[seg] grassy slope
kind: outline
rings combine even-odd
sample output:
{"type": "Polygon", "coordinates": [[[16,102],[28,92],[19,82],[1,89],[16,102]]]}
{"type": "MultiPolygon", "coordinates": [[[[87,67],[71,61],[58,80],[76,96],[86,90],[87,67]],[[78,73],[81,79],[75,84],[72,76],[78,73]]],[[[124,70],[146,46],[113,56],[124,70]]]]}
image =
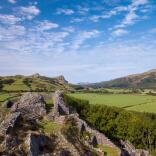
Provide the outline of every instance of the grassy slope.
{"type": "Polygon", "coordinates": [[[12,76],[10,77],[5,77],[1,78],[2,82],[3,80],[12,79],[14,82],[10,84],[7,84],[3,83],[3,87],[2,89],[6,91],[34,91],[38,89],[40,90],[53,91],[58,90],[56,89],[69,90],[73,88],[68,84],[60,84],[57,82],[53,80],[55,79],[51,78],[42,77],[36,78],[32,77],[16,76],[12,76]],[[24,83],[24,80],[28,79],[30,80],[29,85],[24,83]]]}
{"type": "Polygon", "coordinates": [[[83,93],[79,94],[70,94],[71,96],[82,99],[89,100],[90,104],[102,104],[110,106],[114,106],[127,109],[128,110],[130,110],[142,112],[147,112],[156,113],[156,96],[145,95],[133,94],[100,94],[86,93],[83,93]]]}

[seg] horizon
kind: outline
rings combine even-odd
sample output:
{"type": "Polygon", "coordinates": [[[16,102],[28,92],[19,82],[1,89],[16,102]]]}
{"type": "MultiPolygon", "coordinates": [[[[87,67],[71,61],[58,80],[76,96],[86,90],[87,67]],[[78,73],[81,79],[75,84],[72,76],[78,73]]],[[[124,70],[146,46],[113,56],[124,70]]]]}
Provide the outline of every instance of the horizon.
{"type": "Polygon", "coordinates": [[[0,0],[0,7],[0,76],[11,75],[30,75],[33,73],[39,73],[45,76],[53,76],[64,75],[67,80],[72,83],[87,82],[91,83],[105,81],[137,73],[141,73],[156,68],[156,63],[155,59],[156,57],[156,20],[155,22],[156,15],[155,11],[156,3],[154,0],[121,0],[117,2],[113,0],[85,1],[80,0],[79,3],[75,0],[70,1],[66,0],[43,1],[39,0],[0,0]]]}
{"type": "Polygon", "coordinates": [[[115,77],[111,79],[100,81],[95,82],[91,82],[87,81],[89,82],[83,82],[85,81],[81,82],[77,81],[78,82],[70,82],[65,76],[60,74],[58,75],[50,75],[52,76],[48,75],[43,75],[39,73],[34,73],[27,75],[18,74],[12,75],[0,75],[1,78],[1,76],[4,77],[2,76],[6,77],[9,76],[7,77],[12,76],[24,76],[28,77],[38,74],[41,76],[43,76],[51,78],[56,78],[60,76],[63,76],[65,79],[66,81],[67,79],[68,83],[74,84],[78,84],[85,83],[83,84],[87,83],[91,83],[89,84],[93,83],[97,83],[109,81],[114,80],[120,78],[131,76],[141,74],[155,70],[156,70],[156,68],[152,68],[154,69],[149,69],[149,70],[138,73],[131,73],[127,75],[124,75],[119,77],[115,77]]]}

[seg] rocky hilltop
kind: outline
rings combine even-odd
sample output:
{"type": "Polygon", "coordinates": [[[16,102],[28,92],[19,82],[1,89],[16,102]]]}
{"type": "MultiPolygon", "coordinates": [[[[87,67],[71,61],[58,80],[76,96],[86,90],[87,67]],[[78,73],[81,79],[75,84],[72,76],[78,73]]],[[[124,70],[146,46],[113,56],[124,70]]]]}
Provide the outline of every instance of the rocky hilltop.
{"type": "Polygon", "coordinates": [[[35,93],[26,93],[16,102],[10,105],[4,104],[2,109],[6,109],[6,115],[1,114],[0,135],[0,155],[7,156],[17,155],[18,156],[103,156],[107,154],[99,147],[106,146],[116,151],[116,155],[121,156],[149,156],[148,152],[143,150],[137,150],[130,142],[126,141],[122,141],[122,146],[119,146],[114,143],[105,135],[96,130],[89,126],[87,122],[81,119],[74,108],[72,108],[69,104],[65,102],[64,95],[63,91],[56,91],[53,96],[54,106],[49,110],[47,110],[45,101],[43,96],[39,94],[35,93]]]}
{"type": "Polygon", "coordinates": [[[56,77],[49,77],[43,76],[37,73],[29,76],[18,75],[14,76],[8,76],[0,77],[0,91],[19,92],[27,92],[31,91],[38,92],[52,92],[58,90],[58,89],[63,90],[74,90],[74,85],[68,83],[68,82],[63,75],[56,77]]]}

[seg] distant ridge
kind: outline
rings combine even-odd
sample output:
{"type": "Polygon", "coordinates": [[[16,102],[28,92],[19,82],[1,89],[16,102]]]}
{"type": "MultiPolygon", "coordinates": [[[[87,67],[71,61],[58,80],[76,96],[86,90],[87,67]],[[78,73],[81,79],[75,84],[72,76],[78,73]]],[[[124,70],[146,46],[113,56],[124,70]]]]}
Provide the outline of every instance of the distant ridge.
{"type": "Polygon", "coordinates": [[[28,76],[21,75],[9,76],[1,76],[0,79],[0,90],[5,91],[40,91],[54,91],[58,89],[67,90],[73,90],[73,85],[69,84],[67,80],[65,79],[63,75],[56,77],[50,77],[42,76],[38,73],[35,73],[35,74],[28,76]]]}
{"type": "Polygon", "coordinates": [[[108,81],[98,82],[100,83],[96,83],[84,84],[86,85],[81,84],[81,86],[85,87],[98,88],[156,88],[156,69],[151,69],[153,70],[150,70],[146,72],[138,74],[134,74],[119,78],[108,81]]]}

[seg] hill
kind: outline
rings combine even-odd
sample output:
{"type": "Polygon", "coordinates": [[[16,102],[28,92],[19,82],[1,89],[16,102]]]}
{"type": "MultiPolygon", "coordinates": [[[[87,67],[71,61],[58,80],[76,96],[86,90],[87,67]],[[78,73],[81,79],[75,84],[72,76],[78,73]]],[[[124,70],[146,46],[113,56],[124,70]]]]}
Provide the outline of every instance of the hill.
{"type": "MultiPolygon", "coordinates": [[[[123,134],[130,134],[130,129],[125,128],[123,122],[125,122],[125,119],[123,115],[127,114],[127,112],[121,114],[120,112],[116,113],[115,112],[116,116],[112,115],[114,114],[113,108],[110,112],[108,109],[101,109],[101,106],[99,109],[91,107],[87,101],[83,101],[72,98],[68,96],[61,91],[56,91],[53,95],[53,105],[50,110],[47,108],[47,104],[42,94],[34,93],[25,93],[16,101],[8,101],[1,105],[0,114],[0,155],[8,155],[41,156],[105,156],[103,155],[112,156],[126,156],[128,155],[149,156],[148,148],[145,150],[140,149],[140,147],[134,145],[129,141],[123,137],[123,134]],[[117,129],[117,132],[121,132],[117,139],[109,134],[116,134],[112,126],[118,127],[115,124],[114,117],[119,120],[118,128],[121,122],[123,128],[117,129]],[[104,119],[111,120],[111,124],[108,126],[104,119]],[[100,124],[95,127],[93,123],[95,121],[98,125],[97,119],[100,124]],[[105,134],[106,126],[111,128],[105,134]],[[125,140],[121,141],[119,137],[121,137],[125,140]],[[103,118],[106,115],[107,115],[107,118],[103,118]],[[103,120],[98,120],[102,117],[103,120]],[[89,118],[86,117],[88,113],[89,118]],[[83,120],[82,114],[85,118],[83,120]],[[107,138],[107,133],[109,136],[107,138]],[[91,121],[87,120],[90,119],[91,121]]],[[[145,149],[147,144],[149,148],[151,144],[155,148],[155,145],[152,141],[156,139],[151,132],[152,129],[148,129],[147,137],[143,137],[140,133],[140,129],[136,131],[135,136],[139,136],[136,141],[136,143],[141,142],[145,149]],[[145,142],[149,138],[151,142],[145,142]]],[[[138,119],[136,121],[141,121],[135,116],[129,116],[130,114],[126,117],[131,117],[134,126],[134,119],[138,119]]],[[[149,124],[150,128],[154,128],[156,127],[151,127],[155,121],[154,117],[149,124]]],[[[130,122],[126,122],[129,126],[133,126],[130,122]]],[[[137,124],[135,128],[139,128],[140,124],[141,123],[137,124]]],[[[134,135],[130,135],[133,139],[134,135]]],[[[144,135],[144,130],[141,131],[144,135]]],[[[147,121],[146,117],[144,121],[147,121]]],[[[142,117],[141,122],[142,124],[142,117]]]]}
{"type": "Polygon", "coordinates": [[[14,76],[10,76],[0,77],[0,89],[3,91],[17,92],[20,91],[34,91],[38,92],[43,91],[54,91],[58,89],[67,90],[71,90],[73,89],[73,85],[69,84],[62,75],[57,77],[52,78],[44,76],[42,76],[37,73],[38,74],[36,74],[29,76],[18,75],[14,76]]]}
{"type": "Polygon", "coordinates": [[[100,88],[154,88],[155,90],[156,86],[156,69],[154,69],[140,74],[136,74],[130,75],[123,77],[115,79],[109,81],[105,81],[97,83],[92,83],[84,85],[81,85],[85,87],[100,88]]]}

